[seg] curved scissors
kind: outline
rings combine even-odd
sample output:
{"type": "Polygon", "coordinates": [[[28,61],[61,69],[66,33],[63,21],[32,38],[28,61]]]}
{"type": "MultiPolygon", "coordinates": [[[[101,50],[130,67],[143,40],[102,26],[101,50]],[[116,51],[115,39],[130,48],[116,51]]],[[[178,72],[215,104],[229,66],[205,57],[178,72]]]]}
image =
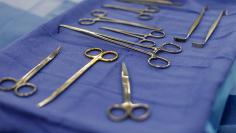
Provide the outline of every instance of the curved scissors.
{"type": "Polygon", "coordinates": [[[163,38],[165,37],[165,33],[163,31],[159,31],[153,30],[149,33],[147,34],[142,34],[130,32],[128,31],[115,28],[107,27],[104,26],[100,28],[103,29],[118,33],[126,35],[140,39],[139,40],[138,44],[139,43],[148,45],[152,47],[152,46],[156,46],[156,44],[153,40],[152,42],[152,39],[158,39],[163,38]]]}
{"type": "Polygon", "coordinates": [[[179,45],[178,45],[171,43],[165,43],[163,44],[159,47],[155,47],[145,46],[146,49],[147,48],[154,50],[152,51],[148,51],[137,47],[131,46],[133,45],[137,46],[144,47],[143,45],[141,45],[138,43],[128,41],[117,38],[107,35],[91,31],[77,27],[72,26],[68,25],[60,25],[59,27],[59,31],[61,27],[66,28],[71,30],[89,35],[115,44],[126,48],[131,49],[137,52],[148,55],[149,56],[148,60],[148,64],[153,67],[160,68],[162,69],[167,68],[170,66],[170,62],[168,59],[161,57],[156,53],[161,52],[166,52],[176,54],[182,52],[182,47],[179,45]],[[172,47],[172,49],[170,48],[168,47],[172,47]],[[173,49],[178,48],[175,50],[173,49]]]}
{"type": "Polygon", "coordinates": [[[91,25],[96,23],[97,22],[108,22],[120,24],[132,26],[137,27],[148,29],[160,31],[162,30],[161,28],[153,26],[148,26],[143,24],[127,21],[118,19],[110,18],[107,17],[107,12],[103,10],[100,10],[96,9],[98,10],[93,10],[90,14],[96,18],[83,18],[79,19],[79,23],[83,25],[91,25]]]}
{"type": "Polygon", "coordinates": [[[106,4],[104,5],[102,6],[104,7],[114,9],[122,10],[136,13],[138,14],[138,18],[144,20],[148,20],[153,19],[153,15],[149,13],[155,13],[160,11],[156,9],[150,9],[148,8],[142,9],[127,7],[116,5],[106,4]]]}
{"type": "Polygon", "coordinates": [[[129,78],[128,71],[126,66],[125,63],[122,63],[122,71],[121,75],[122,79],[122,84],[124,91],[124,102],[120,104],[115,104],[108,108],[108,115],[111,120],[115,121],[119,121],[123,120],[127,118],[130,118],[134,120],[141,121],[142,121],[148,118],[150,114],[149,110],[149,106],[147,104],[139,103],[133,103],[131,100],[131,92],[129,78]],[[134,112],[139,110],[143,110],[144,112],[140,115],[135,115],[134,112]],[[124,113],[121,115],[117,115],[116,116],[115,111],[121,111],[124,113]]]}
{"type": "Polygon", "coordinates": [[[107,62],[111,62],[115,61],[118,57],[118,53],[114,51],[103,51],[102,49],[98,48],[90,48],[86,50],[84,54],[89,58],[93,59],[92,60],[74,74],[62,85],[57,89],[48,97],[44,99],[44,100],[39,103],[38,104],[39,107],[42,107],[56,99],[56,98],[69,88],[70,84],[71,85],[81,76],[90,68],[96,63],[99,61],[107,62]],[[109,57],[107,56],[110,55],[109,57]]]}
{"type": "Polygon", "coordinates": [[[1,78],[0,81],[0,90],[3,91],[14,91],[14,92],[17,96],[24,97],[33,95],[37,90],[37,89],[36,85],[26,82],[29,80],[44,67],[56,57],[59,53],[61,49],[61,47],[59,47],[54,51],[47,57],[43,60],[26,74],[20,79],[18,80],[15,78],[9,77],[1,78]],[[23,92],[19,91],[24,89],[23,88],[28,88],[31,90],[27,92],[23,92]],[[8,84],[7,86],[7,83],[14,83],[10,85],[8,84]]]}

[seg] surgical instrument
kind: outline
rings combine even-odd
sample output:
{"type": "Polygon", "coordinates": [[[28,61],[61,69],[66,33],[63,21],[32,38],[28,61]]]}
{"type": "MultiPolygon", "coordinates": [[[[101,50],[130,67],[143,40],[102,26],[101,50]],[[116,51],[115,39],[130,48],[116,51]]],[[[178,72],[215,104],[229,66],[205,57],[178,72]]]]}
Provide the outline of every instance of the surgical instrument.
{"type": "Polygon", "coordinates": [[[161,28],[153,26],[149,26],[142,24],[128,21],[117,19],[109,18],[105,16],[107,16],[107,12],[103,10],[93,10],[91,14],[91,15],[95,17],[96,18],[85,18],[79,19],[79,23],[83,25],[91,25],[96,23],[97,22],[108,22],[120,24],[132,26],[142,28],[148,29],[155,30],[159,31],[162,30],[161,28]]]}
{"type": "Polygon", "coordinates": [[[163,5],[175,6],[179,6],[182,4],[178,3],[175,3],[171,1],[167,0],[117,0],[121,2],[133,3],[147,5],[158,5],[162,4],[163,5]]]}
{"type": "Polygon", "coordinates": [[[33,95],[37,90],[37,86],[31,83],[28,83],[28,79],[29,80],[34,76],[49,63],[58,55],[61,49],[61,47],[58,47],[57,49],[52,52],[49,56],[44,59],[37,65],[33,68],[20,79],[18,80],[15,78],[9,77],[1,78],[0,81],[0,90],[3,91],[14,91],[15,95],[22,97],[25,97],[33,95]],[[31,90],[27,92],[24,92],[19,91],[25,89],[27,88],[31,90]],[[15,84],[11,84],[11,86],[10,87],[9,83],[13,83],[15,84]],[[8,86],[7,84],[8,82],[8,86]]]}
{"type": "Polygon", "coordinates": [[[218,17],[213,23],[210,27],[208,31],[207,35],[204,40],[203,42],[193,42],[192,45],[193,47],[202,48],[203,48],[211,36],[214,32],[218,26],[220,21],[224,15],[227,15],[227,11],[226,10],[222,10],[224,11],[221,11],[218,17]]]}
{"type": "Polygon", "coordinates": [[[84,54],[89,58],[92,59],[91,61],[82,68],[79,70],[72,76],[61,86],[56,90],[48,97],[39,103],[38,102],[38,107],[42,107],[48,104],[54,100],[65,91],[67,90],[70,85],[71,85],[81,76],[90,68],[96,63],[99,61],[106,62],[111,62],[115,61],[118,57],[118,53],[114,51],[103,51],[102,49],[98,48],[89,48],[91,49],[87,49],[84,54]],[[98,52],[98,54],[96,55],[92,54],[92,52],[98,52]],[[112,57],[107,57],[107,55],[114,56],[112,57]]]}
{"type": "Polygon", "coordinates": [[[128,72],[127,68],[124,62],[122,64],[122,70],[121,75],[123,91],[123,96],[124,102],[120,104],[115,104],[108,108],[108,116],[111,120],[116,121],[121,121],[127,118],[130,118],[137,121],[142,121],[146,119],[150,116],[149,105],[141,103],[133,103],[131,99],[131,90],[128,72]],[[134,114],[135,111],[139,111],[137,110],[143,110],[142,114],[140,115],[134,114]],[[122,111],[122,114],[120,115],[116,115],[115,112],[116,111],[122,111]]]}
{"type": "Polygon", "coordinates": [[[139,43],[147,43],[152,45],[150,46],[155,46],[156,43],[150,39],[158,39],[163,38],[165,37],[165,33],[162,31],[156,31],[154,30],[147,34],[145,34],[133,33],[125,30],[115,29],[117,28],[105,27],[106,26],[100,28],[103,29],[118,33],[126,35],[140,39],[139,40],[138,44],[139,43]]]}
{"type": "Polygon", "coordinates": [[[189,30],[187,34],[184,38],[182,37],[176,36],[175,35],[174,40],[180,42],[184,42],[189,38],[199,25],[201,20],[202,20],[203,17],[208,8],[206,5],[201,11],[198,17],[197,17],[192,25],[189,30]]]}
{"type": "Polygon", "coordinates": [[[121,10],[126,11],[133,12],[138,14],[138,18],[144,20],[148,20],[153,19],[153,15],[150,13],[154,13],[158,12],[158,10],[145,8],[146,9],[141,9],[128,7],[116,5],[106,4],[104,5],[103,6],[103,7],[113,9],[121,10]]]}
{"type": "MultiPolygon", "coordinates": [[[[60,25],[59,27],[59,31],[61,26],[62,27],[75,31],[92,36],[96,38],[110,42],[123,47],[134,50],[134,51],[142,53],[147,55],[151,57],[148,58],[148,64],[152,66],[152,67],[161,68],[166,68],[170,66],[170,61],[167,59],[159,56],[157,53],[162,52],[166,52],[170,53],[175,54],[182,52],[182,47],[178,45],[171,43],[165,43],[163,44],[159,47],[150,47],[152,48],[156,48],[152,51],[149,51],[135,47],[134,47],[128,44],[136,45],[140,45],[140,44],[132,42],[127,41],[110,36],[94,32],[84,29],[67,25],[60,25]],[[168,47],[173,47],[170,49],[168,49],[168,47]],[[174,47],[176,50],[171,49],[174,47]],[[158,62],[159,60],[159,64],[158,62]]],[[[140,46],[143,47],[143,45],[140,46]]]]}

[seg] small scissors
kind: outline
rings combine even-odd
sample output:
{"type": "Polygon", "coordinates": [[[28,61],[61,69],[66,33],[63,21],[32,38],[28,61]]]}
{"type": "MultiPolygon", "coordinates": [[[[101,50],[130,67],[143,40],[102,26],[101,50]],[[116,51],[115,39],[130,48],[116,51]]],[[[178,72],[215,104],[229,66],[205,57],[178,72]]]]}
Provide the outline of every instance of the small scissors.
{"type": "Polygon", "coordinates": [[[149,106],[147,104],[139,103],[133,103],[131,100],[131,92],[129,78],[128,71],[126,66],[125,63],[122,63],[122,71],[121,75],[122,79],[122,84],[124,91],[124,102],[120,104],[115,104],[108,108],[108,115],[111,120],[116,121],[121,121],[129,117],[130,118],[137,121],[142,121],[148,118],[150,114],[149,110],[149,106]],[[145,111],[140,115],[135,115],[134,113],[136,109],[136,111],[141,110],[145,111]],[[121,111],[124,113],[121,115],[117,115],[116,116],[115,111],[121,111]]]}
{"type": "Polygon", "coordinates": [[[109,18],[105,16],[107,16],[107,12],[103,10],[93,10],[91,14],[93,16],[97,18],[85,18],[79,19],[79,23],[83,25],[91,25],[96,23],[97,22],[108,22],[120,24],[132,26],[142,28],[154,30],[161,31],[162,29],[158,27],[151,26],[147,26],[143,24],[133,22],[117,19],[109,18]]]}
{"type": "Polygon", "coordinates": [[[111,62],[115,61],[118,57],[118,53],[114,51],[103,51],[102,49],[98,48],[89,48],[91,49],[87,49],[84,54],[89,58],[92,59],[91,61],[82,68],[79,70],[72,76],[62,85],[56,90],[48,97],[39,103],[38,104],[39,107],[42,107],[48,104],[54,100],[66,90],[67,90],[70,85],[71,85],[81,76],[90,68],[96,63],[99,61],[107,62],[111,62]],[[95,52],[94,53],[100,52],[96,55],[91,53],[95,52]],[[114,57],[108,57],[105,55],[110,55],[114,57]]]}
{"type": "Polygon", "coordinates": [[[154,13],[159,12],[159,10],[146,8],[144,9],[142,9],[127,7],[116,5],[106,4],[102,6],[104,7],[114,9],[122,10],[136,13],[138,14],[138,18],[144,20],[148,20],[153,19],[153,18],[152,14],[149,13],[154,13]]]}
{"type": "Polygon", "coordinates": [[[156,43],[150,39],[158,39],[163,38],[165,37],[165,33],[162,31],[160,31],[152,30],[150,33],[146,34],[133,33],[128,31],[118,29],[109,27],[104,27],[106,26],[100,28],[103,29],[118,33],[126,35],[140,39],[139,40],[138,44],[139,43],[141,43],[145,44],[143,43],[147,44],[143,47],[146,47],[148,43],[149,44],[151,45],[151,47],[156,46],[156,43]]]}
{"type": "Polygon", "coordinates": [[[61,49],[61,47],[58,47],[57,49],[53,51],[50,55],[43,60],[26,74],[20,79],[18,80],[15,78],[9,77],[1,78],[0,81],[0,90],[3,91],[14,91],[14,92],[17,96],[24,97],[30,96],[34,94],[37,90],[37,89],[36,85],[26,82],[29,80],[44,67],[54,59],[59,53],[61,49]],[[26,87],[30,89],[30,91],[28,92],[21,92],[20,90],[26,87]],[[4,83],[8,83],[6,82],[11,83],[15,83],[11,86],[4,86],[4,83]]]}
{"type": "Polygon", "coordinates": [[[182,47],[176,44],[170,43],[165,43],[163,44],[159,47],[144,46],[144,45],[137,43],[124,40],[107,35],[91,31],[77,27],[66,25],[61,24],[58,28],[59,32],[61,27],[65,28],[78,32],[92,36],[96,38],[110,42],[123,47],[134,50],[135,51],[149,56],[148,60],[148,64],[153,67],[162,69],[167,68],[170,66],[170,62],[169,60],[158,55],[157,54],[157,53],[162,52],[166,52],[174,54],[178,54],[178,53],[182,52],[182,47]],[[131,46],[132,45],[153,49],[153,51],[148,51],[137,47],[131,46]],[[169,47],[173,47],[171,48],[169,50],[169,47]]]}

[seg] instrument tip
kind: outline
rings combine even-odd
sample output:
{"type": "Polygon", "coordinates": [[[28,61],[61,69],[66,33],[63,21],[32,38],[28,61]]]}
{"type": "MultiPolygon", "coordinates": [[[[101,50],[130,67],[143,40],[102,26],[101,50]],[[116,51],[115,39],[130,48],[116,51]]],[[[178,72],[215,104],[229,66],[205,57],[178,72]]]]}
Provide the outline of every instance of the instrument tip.
{"type": "Polygon", "coordinates": [[[61,51],[62,47],[60,46],[58,46],[56,50],[55,49],[56,53],[59,53],[61,51]]]}
{"type": "Polygon", "coordinates": [[[205,44],[205,43],[192,42],[192,46],[198,48],[203,48],[205,44]]]}
{"type": "Polygon", "coordinates": [[[224,15],[227,15],[225,16],[229,15],[229,12],[226,8],[224,11],[224,15]]]}
{"type": "Polygon", "coordinates": [[[176,36],[174,38],[175,41],[180,42],[186,42],[187,38],[184,38],[176,36]]]}
{"type": "Polygon", "coordinates": [[[38,102],[37,107],[41,108],[45,106],[47,103],[48,102],[43,101],[39,103],[38,102]]]}
{"type": "Polygon", "coordinates": [[[128,71],[125,63],[123,61],[122,63],[122,76],[128,76],[128,71]]]}

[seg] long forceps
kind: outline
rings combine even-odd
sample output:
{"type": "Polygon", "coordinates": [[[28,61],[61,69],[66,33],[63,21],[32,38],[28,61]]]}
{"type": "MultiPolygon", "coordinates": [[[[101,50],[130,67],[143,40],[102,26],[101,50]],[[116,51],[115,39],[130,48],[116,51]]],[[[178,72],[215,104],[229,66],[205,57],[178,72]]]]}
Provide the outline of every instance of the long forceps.
{"type": "Polygon", "coordinates": [[[175,41],[182,42],[184,42],[189,38],[199,25],[201,20],[202,20],[203,17],[208,8],[206,5],[201,11],[201,12],[198,17],[194,20],[194,22],[190,28],[187,34],[184,38],[182,37],[176,36],[174,37],[175,41]]]}
{"type": "Polygon", "coordinates": [[[193,42],[192,45],[193,47],[202,48],[203,48],[214,32],[218,26],[221,20],[224,15],[227,15],[227,11],[226,10],[222,10],[224,11],[221,11],[218,17],[213,23],[210,27],[206,36],[204,40],[205,41],[198,43],[200,42],[193,42]]]}
{"type": "Polygon", "coordinates": [[[144,9],[133,8],[129,7],[122,6],[116,5],[106,4],[104,5],[103,6],[103,7],[108,8],[120,10],[126,11],[133,12],[138,14],[138,18],[144,20],[148,20],[153,19],[153,15],[150,13],[155,13],[159,12],[159,10],[146,8],[144,9]]]}
{"type": "MultiPolygon", "coordinates": [[[[116,29],[117,28],[105,27],[106,26],[100,28],[103,29],[118,33],[126,35],[140,39],[139,40],[138,44],[139,43],[151,44],[151,47],[156,45],[156,43],[150,39],[158,39],[163,38],[165,37],[165,33],[162,31],[158,31],[154,30],[152,31],[148,34],[144,34],[134,33],[124,30],[116,29]]],[[[146,45],[143,46],[146,47],[146,45]]]]}
{"type": "Polygon", "coordinates": [[[120,104],[115,104],[108,108],[108,115],[111,120],[116,121],[121,121],[127,118],[130,118],[137,121],[142,121],[146,119],[150,116],[149,105],[141,103],[133,103],[131,100],[131,91],[129,77],[127,68],[125,64],[126,63],[122,63],[122,70],[121,75],[123,90],[124,102],[120,104]],[[135,115],[134,113],[136,109],[136,111],[141,110],[145,111],[140,115],[135,115]],[[124,113],[121,115],[116,115],[114,112],[116,111],[121,111],[124,113]]]}
{"type": "Polygon", "coordinates": [[[22,97],[25,97],[33,95],[37,90],[37,86],[31,83],[28,83],[28,79],[29,80],[34,76],[49,63],[58,55],[61,49],[61,47],[58,47],[57,49],[52,52],[49,56],[44,59],[37,65],[27,73],[20,79],[18,80],[15,78],[9,77],[1,78],[0,81],[0,90],[3,91],[14,91],[15,95],[22,97]],[[19,91],[24,89],[23,88],[27,88],[31,90],[27,92],[23,92],[19,91]],[[10,85],[5,86],[4,83],[14,83],[13,85],[9,86],[10,85]]]}
{"type": "Polygon", "coordinates": [[[72,76],[61,86],[56,90],[48,97],[39,103],[38,102],[38,107],[42,107],[46,105],[54,100],[61,94],[81,76],[90,68],[96,63],[99,61],[106,62],[111,62],[115,61],[118,57],[118,53],[114,51],[103,51],[102,49],[98,48],[89,48],[91,49],[87,49],[84,54],[89,58],[92,59],[91,61],[82,68],[79,70],[72,76]],[[100,52],[96,55],[92,54],[92,52],[100,52]],[[107,57],[105,56],[110,55],[114,57],[107,57]]]}
{"type": "Polygon", "coordinates": [[[152,51],[149,51],[135,47],[131,46],[130,44],[139,46],[143,47],[143,45],[141,45],[138,43],[131,42],[124,40],[120,39],[110,36],[99,33],[94,32],[84,29],[67,25],[60,25],[59,27],[59,31],[61,26],[62,27],[75,31],[89,35],[99,39],[107,41],[123,47],[134,50],[134,51],[139,52],[145,54],[149,56],[148,60],[148,64],[153,67],[160,68],[166,68],[170,66],[170,62],[169,60],[158,55],[157,54],[157,53],[162,52],[166,52],[170,53],[175,54],[182,52],[182,48],[181,46],[170,43],[165,43],[163,44],[159,47],[151,47],[156,49],[152,51]],[[167,49],[168,46],[176,47],[177,50],[167,49]]]}
{"type": "Polygon", "coordinates": [[[161,5],[159,4],[174,6],[178,6],[182,5],[179,3],[175,3],[171,1],[167,0],[118,0],[118,1],[130,3],[134,3],[146,5],[161,5]]]}
{"type": "Polygon", "coordinates": [[[91,14],[91,15],[95,17],[96,18],[85,18],[79,19],[79,23],[83,25],[91,25],[96,23],[97,22],[108,22],[120,24],[132,26],[142,28],[153,30],[157,30],[158,31],[162,30],[161,28],[153,26],[149,26],[139,23],[132,22],[118,19],[108,18],[107,16],[107,12],[103,10],[93,10],[91,14]]]}

